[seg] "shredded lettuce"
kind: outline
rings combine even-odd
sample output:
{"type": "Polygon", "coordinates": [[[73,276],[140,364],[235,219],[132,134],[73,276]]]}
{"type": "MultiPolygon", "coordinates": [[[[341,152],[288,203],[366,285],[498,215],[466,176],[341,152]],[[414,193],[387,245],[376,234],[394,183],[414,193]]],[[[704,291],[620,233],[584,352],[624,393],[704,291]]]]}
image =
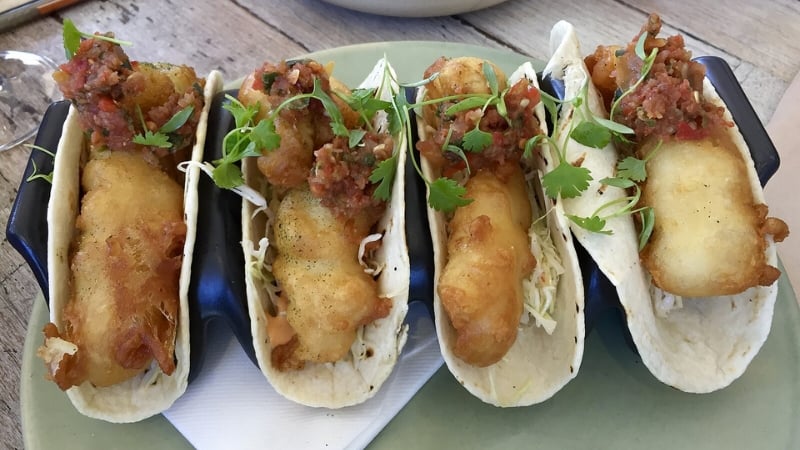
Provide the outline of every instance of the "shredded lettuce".
{"type": "Polygon", "coordinates": [[[555,303],[558,281],[564,270],[562,263],[548,232],[546,221],[537,219],[531,226],[528,233],[531,238],[531,250],[537,262],[536,266],[531,276],[523,281],[523,287],[525,298],[524,306],[526,312],[521,319],[522,323],[527,324],[529,320],[529,315],[534,318],[536,326],[542,326],[548,334],[552,334],[557,324],[552,316],[556,307],[555,303]]]}

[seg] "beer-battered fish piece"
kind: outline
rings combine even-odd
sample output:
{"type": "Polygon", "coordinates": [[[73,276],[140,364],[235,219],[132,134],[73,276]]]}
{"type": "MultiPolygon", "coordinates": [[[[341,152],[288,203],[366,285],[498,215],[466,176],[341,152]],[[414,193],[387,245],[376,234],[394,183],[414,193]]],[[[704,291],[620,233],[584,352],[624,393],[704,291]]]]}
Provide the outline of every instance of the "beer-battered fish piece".
{"type": "Polygon", "coordinates": [[[536,144],[547,132],[536,72],[528,61],[514,70],[508,78],[494,63],[475,57],[441,58],[426,69],[423,76],[432,79],[418,92],[417,102],[425,102],[418,128],[422,171],[429,184],[428,219],[431,231],[435,269],[433,308],[441,353],[449,371],[464,388],[483,401],[501,407],[527,406],[548,399],[578,373],[583,350],[583,289],[575,251],[560,203],[551,203],[542,190],[541,178],[548,165],[559,160],[547,147],[536,144]],[[449,183],[464,200],[451,203],[439,202],[439,183],[449,183]]]}
{"type": "Polygon", "coordinates": [[[467,196],[473,199],[472,203],[457,209],[449,225],[448,260],[439,281],[438,293],[457,335],[453,352],[467,363],[482,367],[497,363],[514,343],[523,309],[523,279],[530,275],[536,263],[530,249],[528,230],[532,219],[531,206],[527,198],[526,185],[520,169],[516,164],[509,164],[501,173],[511,172],[505,180],[487,169],[474,174],[466,184],[467,196]]]}
{"type": "Polygon", "coordinates": [[[788,227],[778,218],[767,218],[767,207],[762,200],[756,201],[753,190],[761,190],[749,177],[747,165],[753,164],[742,143],[734,142],[733,137],[738,134],[724,104],[715,98],[714,88],[705,77],[705,66],[692,60],[681,35],[659,38],[662,23],[659,15],[651,14],[638,36],[619,52],[601,46],[585,60],[594,80],[609,105],[616,96],[604,86],[612,85],[621,90],[633,89],[620,97],[611,119],[630,127],[634,134],[627,150],[641,159],[655,152],[647,164],[647,179],[643,185],[640,206],[654,208],[655,220],[652,236],[640,255],[656,286],[671,294],[686,297],[708,297],[737,294],[752,287],[772,285],[781,273],[766,261],[767,233],[779,242],[788,232],[788,227]],[[642,34],[645,54],[656,53],[652,67],[643,77],[641,60],[634,50],[642,34]]]}
{"type": "Polygon", "coordinates": [[[733,145],[715,145],[710,138],[689,143],[677,141],[664,142],[648,164],[648,178],[643,190],[642,202],[654,208],[656,219],[652,236],[646,249],[641,255],[643,263],[650,272],[654,283],[665,291],[693,297],[705,297],[735,294],[755,285],[771,285],[780,275],[780,271],[766,263],[766,242],[762,234],[766,217],[767,207],[754,201],[744,161],[733,145]]]}
{"type": "MultiPolygon", "coordinates": [[[[164,373],[171,374],[175,368],[174,351],[179,302],[178,286],[186,227],[183,218],[183,187],[138,155],[125,152],[108,152],[107,157],[90,160],[83,171],[82,186],[85,191],[76,225],[78,235],[73,245],[71,295],[63,313],[64,324],[61,338],[76,345],[77,353],[65,356],[58,369],[52,376],[62,390],[88,381],[95,386],[109,386],[130,378],[150,366],[154,358],[164,373]]],[[[49,337],[54,337],[55,327],[50,327],[49,337]]]]}
{"type": "Polygon", "coordinates": [[[291,340],[272,349],[272,364],[282,370],[302,368],[306,362],[333,362],[343,359],[348,353],[356,337],[356,330],[361,326],[388,315],[391,305],[390,300],[379,297],[377,283],[358,262],[359,243],[369,232],[373,222],[364,215],[350,219],[339,218],[307,189],[296,189],[290,191],[282,201],[276,213],[275,232],[275,245],[277,256],[273,264],[273,273],[281,290],[281,297],[288,301],[286,319],[296,334],[291,340]]]}

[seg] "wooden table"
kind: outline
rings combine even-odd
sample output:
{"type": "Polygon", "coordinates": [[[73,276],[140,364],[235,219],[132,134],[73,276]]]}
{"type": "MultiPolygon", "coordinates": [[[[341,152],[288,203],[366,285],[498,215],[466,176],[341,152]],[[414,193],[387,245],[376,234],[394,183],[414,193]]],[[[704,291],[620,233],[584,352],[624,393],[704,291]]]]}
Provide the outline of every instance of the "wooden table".
{"type": "MultiPolygon", "coordinates": [[[[114,0],[85,2],[0,35],[0,50],[22,50],[42,54],[62,63],[64,56],[61,41],[61,19],[70,17],[82,31],[114,31],[119,37],[136,43],[129,51],[133,59],[178,62],[193,65],[201,74],[219,68],[228,80],[241,76],[266,60],[278,60],[325,48],[365,42],[396,40],[429,40],[461,42],[499,48],[509,48],[539,59],[548,59],[549,29],[560,19],[570,20],[578,29],[586,53],[601,43],[623,43],[639,30],[649,11],[661,12],[667,33],[681,32],[695,55],[716,55],[725,58],[733,68],[761,119],[767,123],[785,90],[800,68],[800,7],[796,1],[784,0],[754,3],[742,0],[708,1],[686,0],[668,1],[644,0],[633,2],[606,0],[591,2],[557,2],[553,0],[513,0],[489,9],[456,16],[422,19],[388,18],[353,12],[313,0],[238,0],[234,1],[148,0],[133,2],[114,0]]],[[[22,448],[18,392],[23,343],[31,307],[39,289],[28,267],[4,238],[0,246],[0,380],[0,440],[6,448],[22,448]]],[[[22,145],[0,154],[0,229],[4,229],[30,150],[22,145]]]]}

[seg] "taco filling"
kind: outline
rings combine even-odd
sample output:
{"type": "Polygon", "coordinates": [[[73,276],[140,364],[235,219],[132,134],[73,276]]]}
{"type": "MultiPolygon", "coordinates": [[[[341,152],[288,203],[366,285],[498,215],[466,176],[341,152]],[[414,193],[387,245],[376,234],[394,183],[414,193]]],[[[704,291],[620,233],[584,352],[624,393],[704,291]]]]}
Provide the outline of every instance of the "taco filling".
{"type": "MultiPolygon", "coordinates": [[[[204,102],[204,82],[190,67],[132,62],[119,45],[97,37],[82,40],[74,56],[53,75],[66,99],[71,101],[84,136],[83,144],[76,148],[59,148],[66,154],[81,153],[72,160],[80,165],[80,209],[69,251],[68,296],[51,296],[51,308],[58,319],[45,327],[45,343],[38,353],[48,364],[50,377],[64,390],[87,382],[96,387],[113,386],[154,368],[170,376],[176,369],[176,337],[181,306],[179,286],[187,225],[184,220],[184,200],[183,177],[176,169],[177,161],[189,159],[204,102]]],[[[57,167],[57,171],[71,171],[78,168],[57,167]]],[[[57,217],[65,223],[69,223],[66,217],[57,217]]],[[[57,229],[62,223],[50,223],[57,229]]]]}
{"type": "MultiPolygon", "coordinates": [[[[309,60],[279,64],[265,63],[244,81],[238,99],[245,108],[258,106],[253,123],[274,126],[275,145],[270,148],[262,147],[256,160],[258,175],[245,171],[248,184],[258,185],[267,202],[262,245],[268,245],[262,261],[254,261],[254,273],[268,292],[266,326],[270,350],[270,365],[280,371],[301,370],[309,363],[332,363],[345,360],[359,361],[371,356],[371,351],[358,344],[361,328],[389,314],[393,303],[379,290],[376,270],[366,271],[361,263],[382,245],[377,224],[387,211],[387,200],[374,195],[378,185],[369,180],[376,167],[393,156],[394,140],[385,128],[375,128],[372,116],[356,110],[345,100],[354,101],[354,93],[329,76],[325,68],[317,62],[309,60]]],[[[365,100],[375,93],[357,92],[365,100]]],[[[373,98],[382,109],[388,106],[373,98]]]]}
{"type": "Polygon", "coordinates": [[[545,212],[531,197],[536,177],[529,162],[522,161],[527,142],[543,132],[533,109],[540,103],[539,89],[523,76],[506,90],[507,80],[500,68],[475,58],[440,58],[425,71],[425,79],[438,74],[426,87],[424,101],[434,102],[423,107],[424,137],[417,145],[422,157],[433,171],[451,179],[459,180],[465,190],[465,202],[447,216],[447,261],[438,280],[437,293],[457,335],[452,352],[467,363],[481,367],[492,365],[504,357],[516,340],[519,327],[531,321],[551,333],[557,324],[552,318],[556,286],[563,269],[545,224],[531,225],[545,212]],[[499,92],[504,93],[496,104],[484,98],[499,92]]]}
{"type": "Polygon", "coordinates": [[[634,40],[624,48],[600,47],[585,60],[592,78],[610,109],[611,119],[630,128],[633,133],[629,146],[622,140],[620,148],[646,163],[646,179],[641,182],[641,206],[652,208],[655,218],[652,235],[639,255],[657,290],[653,294],[672,305],[679,305],[682,297],[706,297],[737,294],[756,286],[770,286],[780,276],[779,270],[767,262],[766,248],[772,240],[781,241],[789,232],[783,220],[767,217],[767,206],[755,197],[749,170],[752,163],[733,140],[731,129],[734,125],[722,104],[709,99],[705,90],[712,89],[705,79],[704,67],[693,60],[680,35],[660,39],[661,19],[654,13],[634,40]]]}

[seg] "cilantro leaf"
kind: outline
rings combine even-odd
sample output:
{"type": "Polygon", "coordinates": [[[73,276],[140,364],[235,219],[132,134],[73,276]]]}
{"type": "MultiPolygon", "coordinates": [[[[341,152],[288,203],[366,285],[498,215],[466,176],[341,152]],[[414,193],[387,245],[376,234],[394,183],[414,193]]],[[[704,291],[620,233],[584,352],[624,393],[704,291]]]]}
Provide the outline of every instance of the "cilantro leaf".
{"type": "Polygon", "coordinates": [[[169,140],[168,133],[173,132],[183,126],[193,112],[194,107],[190,105],[175,114],[161,127],[155,132],[148,130],[140,107],[136,104],[136,109],[145,134],[138,134],[133,137],[133,142],[141,145],[158,147],[163,148],[169,148],[173,146],[169,140]]]}
{"type": "Polygon", "coordinates": [[[80,45],[81,33],[77,28],[71,19],[65,19],[63,22],[62,34],[64,47],[67,61],[71,59],[77,51],[80,45]]]}
{"type": "Polygon", "coordinates": [[[596,122],[609,130],[614,133],[621,134],[634,134],[634,130],[633,130],[625,125],[617,122],[600,117],[595,117],[596,122]]]}
{"type": "Polygon", "coordinates": [[[464,134],[462,141],[462,145],[465,150],[478,153],[481,152],[491,144],[493,139],[491,134],[481,130],[476,126],[475,128],[464,134]]]}
{"type": "Polygon", "coordinates": [[[212,177],[216,185],[222,188],[231,189],[241,185],[244,183],[243,177],[240,168],[230,161],[226,160],[215,167],[212,173],[212,177]]]}
{"type": "Polygon", "coordinates": [[[508,121],[508,113],[507,108],[505,102],[505,96],[508,90],[504,90],[503,92],[497,100],[493,102],[496,108],[499,115],[504,118],[508,121]]]}
{"type": "Polygon", "coordinates": [[[548,113],[553,124],[553,132],[555,133],[558,128],[558,105],[560,101],[556,98],[550,95],[543,91],[540,91],[540,101],[544,106],[548,113]]]}
{"type": "Polygon", "coordinates": [[[226,94],[226,99],[230,101],[224,104],[223,108],[231,113],[234,118],[236,128],[240,128],[249,124],[260,108],[260,104],[246,106],[237,99],[236,98],[226,94]]]}
{"type": "Polygon", "coordinates": [[[372,172],[369,177],[370,182],[379,184],[373,194],[374,197],[380,200],[387,200],[390,198],[397,167],[397,155],[393,155],[393,156],[380,162],[372,172]]]}
{"type": "Polygon", "coordinates": [[[349,96],[338,92],[333,92],[341,98],[356,112],[360,115],[362,122],[367,123],[379,111],[387,111],[391,109],[392,103],[375,97],[375,93],[376,89],[372,88],[368,89],[362,88],[353,90],[349,96]]]}
{"type": "Polygon", "coordinates": [[[353,148],[357,146],[361,141],[367,132],[362,129],[354,129],[349,132],[349,140],[348,142],[349,148],[353,148]]]}
{"type": "Polygon", "coordinates": [[[250,132],[250,139],[258,149],[274,150],[278,148],[281,141],[281,137],[276,131],[274,122],[270,120],[261,120],[250,132]]]}
{"type": "Polygon", "coordinates": [[[164,148],[170,148],[172,145],[169,140],[167,135],[159,132],[154,133],[150,130],[146,130],[144,135],[140,134],[134,135],[133,142],[137,144],[148,146],[164,148]]]}
{"type": "Polygon", "coordinates": [[[75,54],[80,46],[81,38],[89,38],[107,41],[119,45],[132,45],[131,42],[121,40],[100,34],[91,34],[79,31],[71,19],[66,19],[63,21],[62,32],[62,36],[67,60],[70,60],[75,54]]]}
{"type": "Polygon", "coordinates": [[[401,87],[393,99],[393,107],[389,111],[388,117],[389,125],[389,133],[395,137],[403,128],[404,124],[404,115],[407,111],[409,104],[406,95],[406,87],[401,87]]]}
{"type": "Polygon", "coordinates": [[[646,56],[645,49],[645,43],[648,36],[648,32],[642,32],[637,41],[635,48],[635,53],[640,59],[645,60],[646,56]]]}
{"type": "Polygon", "coordinates": [[[523,154],[522,158],[525,159],[531,158],[533,154],[533,150],[536,145],[548,139],[547,135],[539,134],[527,140],[525,145],[523,154]]]}
{"type": "Polygon", "coordinates": [[[335,135],[346,137],[350,134],[344,124],[344,120],[340,110],[328,94],[324,92],[319,78],[315,78],[313,90],[311,96],[321,102],[331,120],[331,128],[335,135]]]}
{"type": "Polygon", "coordinates": [[[591,232],[599,233],[609,235],[613,234],[612,230],[605,230],[606,220],[596,215],[589,217],[582,217],[568,214],[567,217],[579,226],[591,232]]]}
{"type": "Polygon", "coordinates": [[[441,177],[429,184],[430,192],[428,202],[431,207],[439,211],[448,212],[454,211],[457,207],[466,205],[472,202],[472,199],[466,199],[462,197],[466,192],[465,188],[461,186],[454,180],[447,178],[441,177]]]}
{"type": "Polygon", "coordinates": [[[553,199],[560,195],[563,198],[573,198],[578,196],[588,188],[589,183],[592,179],[589,169],[574,166],[565,161],[561,161],[559,165],[552,171],[544,175],[541,180],[547,195],[553,199]]]}
{"type": "Polygon", "coordinates": [[[166,134],[171,133],[177,130],[185,124],[192,114],[195,108],[191,105],[184,108],[180,111],[171,117],[165,124],[160,127],[159,132],[166,134]]]}
{"type": "Polygon", "coordinates": [[[491,64],[487,61],[483,61],[482,66],[483,73],[487,81],[493,96],[497,96],[499,91],[498,82],[494,69],[491,64]]]}
{"type": "Polygon", "coordinates": [[[647,178],[646,167],[646,161],[635,158],[636,157],[628,156],[617,164],[618,176],[620,178],[626,178],[638,182],[642,182],[647,178]]]}
{"type": "Polygon", "coordinates": [[[594,122],[588,121],[582,122],[571,131],[570,136],[573,140],[585,146],[600,149],[604,148],[610,143],[612,135],[608,129],[594,122]]]}

